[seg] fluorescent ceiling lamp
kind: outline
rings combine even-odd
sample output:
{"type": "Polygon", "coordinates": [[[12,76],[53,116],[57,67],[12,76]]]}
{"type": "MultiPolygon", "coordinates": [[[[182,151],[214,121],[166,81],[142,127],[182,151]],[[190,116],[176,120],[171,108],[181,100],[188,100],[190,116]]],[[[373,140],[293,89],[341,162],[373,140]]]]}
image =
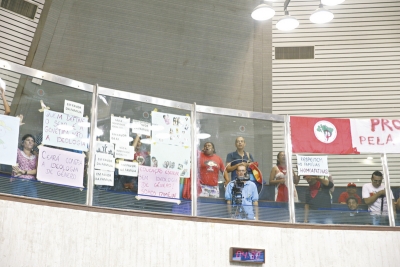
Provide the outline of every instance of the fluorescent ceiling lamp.
{"type": "Polygon", "coordinates": [[[285,16],[278,21],[276,25],[276,28],[283,31],[289,31],[294,29],[298,27],[299,25],[299,21],[295,18],[289,15],[288,11],[285,11],[285,16]]]}
{"type": "Polygon", "coordinates": [[[211,135],[207,133],[199,133],[201,134],[197,134],[197,138],[200,139],[206,139],[210,137],[211,135]]]}
{"type": "Polygon", "coordinates": [[[271,18],[275,15],[275,10],[269,5],[264,3],[264,1],[262,1],[262,3],[254,8],[253,13],[252,11],[251,17],[255,20],[259,21],[263,21],[267,20],[271,18]]]}
{"type": "Polygon", "coordinates": [[[346,0],[321,0],[321,3],[324,5],[331,6],[335,6],[340,4],[344,2],[346,0]]]}
{"type": "Polygon", "coordinates": [[[334,18],[334,14],[330,11],[327,8],[326,10],[322,4],[320,4],[318,9],[312,13],[310,17],[310,21],[314,23],[321,24],[329,22],[334,18]]]}

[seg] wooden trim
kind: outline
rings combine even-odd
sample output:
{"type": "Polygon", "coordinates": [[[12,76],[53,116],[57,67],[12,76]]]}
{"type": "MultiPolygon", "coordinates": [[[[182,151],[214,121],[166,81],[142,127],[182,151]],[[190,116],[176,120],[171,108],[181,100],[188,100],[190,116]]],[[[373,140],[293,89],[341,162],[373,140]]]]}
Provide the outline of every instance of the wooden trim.
{"type": "Polygon", "coordinates": [[[154,213],[150,212],[115,209],[100,207],[87,206],[83,205],[59,202],[46,200],[15,196],[4,194],[0,194],[0,200],[17,202],[21,203],[44,206],[57,208],[61,208],[99,213],[120,215],[151,218],[160,219],[181,220],[193,222],[212,223],[243,225],[248,225],[260,227],[290,228],[295,229],[308,229],[331,230],[376,231],[400,231],[400,227],[378,226],[363,226],[341,225],[325,225],[303,224],[295,224],[276,222],[250,221],[227,219],[216,218],[196,217],[174,214],[154,213]]]}

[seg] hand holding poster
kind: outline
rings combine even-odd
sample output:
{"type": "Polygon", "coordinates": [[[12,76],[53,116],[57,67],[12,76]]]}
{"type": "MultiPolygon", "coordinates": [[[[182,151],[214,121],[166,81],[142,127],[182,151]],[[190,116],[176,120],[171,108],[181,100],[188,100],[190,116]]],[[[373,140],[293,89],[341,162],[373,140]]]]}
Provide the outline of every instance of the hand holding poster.
{"type": "Polygon", "coordinates": [[[20,119],[15,117],[0,115],[0,163],[7,165],[15,165],[17,161],[17,153],[20,119]]]}
{"type": "Polygon", "coordinates": [[[175,170],[172,170],[160,168],[149,167],[141,165],[139,166],[138,189],[138,194],[152,196],[156,197],[171,198],[179,199],[179,172],[175,170]]]}
{"type": "Polygon", "coordinates": [[[53,146],[77,150],[84,151],[88,151],[88,129],[87,125],[88,119],[83,117],[78,117],[74,116],[49,110],[44,110],[43,127],[43,144],[53,146]]]}
{"type": "Polygon", "coordinates": [[[327,160],[327,156],[308,156],[296,155],[297,157],[297,161],[298,175],[304,175],[323,176],[329,176],[328,164],[327,160]]]}
{"type": "Polygon", "coordinates": [[[84,160],[84,155],[80,153],[69,152],[64,150],[55,149],[43,146],[42,145],[39,149],[38,161],[37,178],[40,181],[65,185],[77,187],[83,187],[83,175],[85,163],[84,160]]]}

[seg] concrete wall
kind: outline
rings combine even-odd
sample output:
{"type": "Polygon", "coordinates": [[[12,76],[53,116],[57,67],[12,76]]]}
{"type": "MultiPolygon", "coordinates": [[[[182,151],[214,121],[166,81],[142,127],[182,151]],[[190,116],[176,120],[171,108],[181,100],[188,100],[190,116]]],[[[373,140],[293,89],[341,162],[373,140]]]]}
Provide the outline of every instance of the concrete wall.
{"type": "Polygon", "coordinates": [[[0,266],[175,266],[244,266],[229,263],[229,248],[234,246],[266,249],[266,263],[262,266],[364,266],[378,266],[393,267],[398,266],[400,255],[398,251],[399,231],[362,231],[339,229],[308,229],[282,228],[253,225],[239,225],[228,220],[224,223],[207,222],[203,220],[176,220],[172,216],[168,219],[153,218],[149,216],[129,216],[128,212],[124,214],[115,214],[87,211],[80,209],[68,209],[9,201],[2,198],[0,202],[0,266]]]}

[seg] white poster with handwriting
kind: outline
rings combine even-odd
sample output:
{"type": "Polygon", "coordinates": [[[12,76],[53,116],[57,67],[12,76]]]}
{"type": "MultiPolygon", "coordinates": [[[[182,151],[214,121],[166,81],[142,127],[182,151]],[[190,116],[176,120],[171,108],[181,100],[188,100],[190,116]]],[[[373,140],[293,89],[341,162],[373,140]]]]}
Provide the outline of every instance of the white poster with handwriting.
{"type": "Polygon", "coordinates": [[[151,123],[137,120],[132,120],[131,125],[132,133],[137,133],[135,134],[150,136],[151,134],[151,123]]]}
{"type": "Polygon", "coordinates": [[[98,153],[96,153],[95,158],[95,169],[109,171],[114,171],[115,167],[115,160],[113,156],[108,154],[98,153]]]}
{"type": "Polygon", "coordinates": [[[120,175],[124,175],[128,176],[137,177],[138,175],[138,169],[139,165],[138,162],[119,161],[118,166],[118,174],[120,175]]]}
{"type": "Polygon", "coordinates": [[[328,163],[327,156],[307,156],[297,155],[297,161],[298,175],[304,175],[323,176],[329,176],[328,163]]]}
{"type": "Polygon", "coordinates": [[[132,160],[134,159],[135,149],[133,146],[129,146],[118,143],[115,146],[115,158],[118,158],[132,160]]]}
{"type": "Polygon", "coordinates": [[[190,158],[191,148],[189,147],[176,146],[164,144],[156,143],[151,143],[151,166],[155,166],[169,169],[176,170],[179,172],[180,177],[184,177],[186,178],[190,177],[190,158]]]}
{"type": "Polygon", "coordinates": [[[7,165],[15,165],[17,161],[17,154],[18,140],[20,123],[20,119],[15,117],[10,116],[0,115],[0,163],[7,165]]]}
{"type": "Polygon", "coordinates": [[[59,184],[71,186],[76,187],[83,187],[83,178],[85,162],[84,163],[85,157],[82,153],[77,153],[46,147],[41,145],[39,148],[38,162],[37,175],[37,180],[46,182],[59,184]]]}
{"type": "Polygon", "coordinates": [[[166,144],[178,146],[191,146],[191,130],[190,126],[191,120],[190,116],[184,116],[165,113],[157,112],[152,111],[152,123],[153,127],[152,134],[152,141],[162,144],[166,144]]]}
{"type": "Polygon", "coordinates": [[[94,170],[95,181],[95,185],[101,185],[114,186],[114,172],[102,170],[94,170]]]}
{"type": "Polygon", "coordinates": [[[179,171],[161,168],[149,167],[141,165],[139,166],[138,189],[138,194],[157,197],[179,199],[179,190],[180,184],[179,171]]]}
{"type": "Polygon", "coordinates": [[[79,117],[83,117],[84,113],[84,105],[82,104],[67,100],[65,100],[64,103],[64,113],[67,114],[79,117]]]}
{"type": "Polygon", "coordinates": [[[42,143],[45,145],[60,147],[70,149],[82,151],[88,151],[89,140],[88,137],[88,118],[80,117],[75,116],[63,113],[53,111],[49,110],[44,110],[43,125],[43,138],[42,143]]]}

